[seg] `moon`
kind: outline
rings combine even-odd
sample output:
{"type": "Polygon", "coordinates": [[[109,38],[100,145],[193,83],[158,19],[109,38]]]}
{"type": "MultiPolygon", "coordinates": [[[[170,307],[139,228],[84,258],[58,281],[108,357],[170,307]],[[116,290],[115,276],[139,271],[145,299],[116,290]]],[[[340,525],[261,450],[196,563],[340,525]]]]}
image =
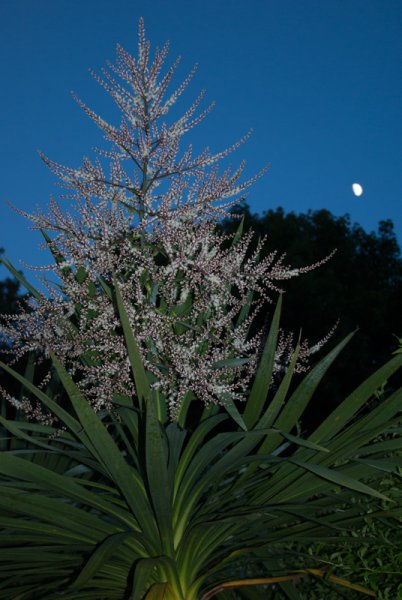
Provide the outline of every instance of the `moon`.
{"type": "Polygon", "coordinates": [[[358,183],[353,183],[352,185],[352,189],[353,193],[356,197],[360,197],[363,193],[363,187],[358,183]]]}

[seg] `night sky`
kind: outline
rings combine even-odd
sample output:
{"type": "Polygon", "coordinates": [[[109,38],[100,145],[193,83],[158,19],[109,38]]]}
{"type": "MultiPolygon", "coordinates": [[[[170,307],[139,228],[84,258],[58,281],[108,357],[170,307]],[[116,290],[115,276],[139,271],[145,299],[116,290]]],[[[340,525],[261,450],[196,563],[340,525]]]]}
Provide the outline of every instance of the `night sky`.
{"type": "MultiPolygon", "coordinates": [[[[229,146],[253,127],[254,136],[229,159],[235,167],[244,157],[247,162],[246,177],[253,175],[269,162],[269,172],[249,191],[248,202],[255,213],[281,206],[287,211],[303,212],[324,207],[336,215],[348,214],[368,231],[376,230],[379,219],[393,219],[400,244],[402,240],[402,62],[402,2],[398,0],[142,0],[0,0],[0,28],[2,93],[0,100],[1,164],[0,245],[11,260],[33,280],[34,276],[19,261],[35,265],[51,263],[48,253],[39,250],[40,234],[30,231],[28,221],[11,211],[5,200],[28,212],[47,205],[50,195],[61,193],[55,179],[38,158],[38,149],[59,163],[79,167],[83,155],[92,156],[91,147],[102,145],[100,132],[71,98],[71,89],[101,116],[117,121],[113,102],[88,73],[90,66],[98,72],[108,59],[113,61],[116,42],[132,53],[136,53],[138,18],[144,16],[147,35],[155,47],[170,39],[172,62],[178,54],[183,56],[177,81],[183,79],[196,61],[200,70],[180,102],[183,113],[202,88],[207,90],[205,105],[215,99],[215,111],[187,138],[198,147],[209,145],[214,152],[229,146]],[[362,197],[353,196],[351,185],[356,181],[365,188],[362,197]]],[[[0,278],[7,274],[1,267],[0,278]]]]}

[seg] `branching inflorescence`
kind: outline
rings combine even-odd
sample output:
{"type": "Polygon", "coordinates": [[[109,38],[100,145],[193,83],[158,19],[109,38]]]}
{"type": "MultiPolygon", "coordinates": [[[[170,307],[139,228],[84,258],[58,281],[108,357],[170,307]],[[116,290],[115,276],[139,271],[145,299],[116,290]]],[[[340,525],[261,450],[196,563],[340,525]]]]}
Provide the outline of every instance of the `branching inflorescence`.
{"type": "MultiPolygon", "coordinates": [[[[78,103],[103,132],[110,145],[110,150],[97,150],[96,160],[85,158],[81,167],[72,170],[42,156],[47,166],[57,175],[68,192],[63,196],[75,200],[74,208],[68,212],[53,198],[46,214],[39,210],[33,215],[26,215],[46,237],[46,243],[57,259],[51,267],[61,279],[61,288],[48,287],[49,294],[31,300],[31,309],[4,320],[3,334],[13,341],[13,350],[18,358],[31,349],[46,357],[52,350],[76,378],[82,391],[97,410],[111,406],[115,394],[135,394],[123,335],[113,300],[114,281],[118,283],[135,337],[140,343],[143,361],[153,380],[153,385],[167,400],[171,418],[175,420],[186,393],[207,403],[225,404],[226,399],[242,400],[255,370],[261,342],[261,334],[249,335],[250,325],[262,302],[280,290],[279,283],[316,267],[321,263],[298,269],[287,267],[284,257],[272,253],[260,260],[263,239],[253,254],[250,250],[251,232],[230,242],[216,228],[216,223],[262,173],[246,182],[240,182],[245,163],[235,170],[218,168],[218,163],[245,141],[249,134],[225,151],[213,155],[207,150],[195,156],[191,145],[182,148],[183,136],[206,116],[212,107],[199,111],[203,92],[181,118],[169,123],[167,116],[193,77],[195,68],[172,95],[167,92],[179,60],[162,74],[169,46],[156,50],[153,62],[140,20],[138,59],[134,58],[117,45],[117,62],[95,78],[113,98],[122,115],[119,127],[109,124],[77,98],[78,103]]],[[[289,338],[283,337],[277,351],[277,368],[281,370],[289,355],[289,338]]],[[[307,355],[320,347],[320,343],[310,348],[305,343],[300,352],[299,370],[303,368],[307,355]]]]}

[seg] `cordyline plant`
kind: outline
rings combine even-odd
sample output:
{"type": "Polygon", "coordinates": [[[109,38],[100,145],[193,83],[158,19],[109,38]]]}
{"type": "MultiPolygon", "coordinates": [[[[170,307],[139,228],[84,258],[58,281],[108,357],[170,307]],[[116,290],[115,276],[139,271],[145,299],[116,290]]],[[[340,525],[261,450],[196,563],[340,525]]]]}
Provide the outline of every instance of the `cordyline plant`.
{"type": "Polygon", "coordinates": [[[279,293],[279,283],[319,265],[294,270],[274,253],[260,260],[263,239],[254,254],[249,252],[250,236],[239,230],[231,241],[217,232],[216,223],[252,182],[240,183],[242,169],[218,171],[217,163],[240,144],[213,156],[208,150],[194,156],[191,146],[181,149],[182,138],[209,110],[197,114],[202,94],[182,117],[170,124],[165,118],[192,78],[193,72],[173,94],[167,92],[177,64],[162,74],[168,48],[157,49],[153,59],[140,21],[138,59],[117,46],[117,62],[98,80],[114,99],[123,116],[118,127],[109,124],[78,100],[112,145],[93,162],[86,157],[80,169],[69,169],[43,157],[76,201],[69,213],[53,199],[47,212],[29,215],[53,254],[60,284],[49,286],[47,296],[35,290],[6,259],[2,261],[31,291],[31,307],[4,321],[2,329],[17,358],[29,352],[28,370],[23,377],[7,364],[1,366],[23,386],[18,400],[3,390],[3,396],[19,410],[15,419],[0,418],[5,432],[0,459],[1,516],[0,599],[68,598],[193,600],[227,596],[233,588],[239,598],[268,597],[272,585],[287,598],[295,598],[297,582],[310,575],[373,597],[371,591],[327,573],[319,561],[300,570],[300,556],[292,556],[291,544],[360,542],[349,530],[362,523],[369,496],[371,516],[398,520],[402,510],[389,502],[378,487],[384,471],[394,471],[399,463],[395,455],[401,447],[400,389],[361,416],[360,410],[402,363],[402,354],[394,357],[353,392],[306,438],[300,437],[300,419],[325,372],[347,342],[343,340],[295,385],[292,375],[306,370],[307,357],[323,345],[300,342],[293,347],[279,328],[281,295],[268,331],[250,335],[253,318],[263,303],[279,293]],[[51,367],[38,383],[34,365],[39,356],[51,367]]]}

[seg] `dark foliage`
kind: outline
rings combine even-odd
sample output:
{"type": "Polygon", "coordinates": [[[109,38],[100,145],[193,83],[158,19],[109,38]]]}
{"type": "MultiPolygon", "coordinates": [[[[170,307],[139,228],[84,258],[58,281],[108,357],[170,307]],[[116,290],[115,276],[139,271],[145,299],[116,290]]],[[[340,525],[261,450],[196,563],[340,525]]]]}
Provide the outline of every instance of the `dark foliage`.
{"type": "MultiPolygon", "coordinates": [[[[388,220],[380,221],[377,232],[368,233],[360,226],[351,222],[349,215],[336,217],[327,210],[310,211],[305,214],[285,213],[282,208],[267,211],[260,215],[251,213],[246,203],[233,212],[244,214],[246,231],[251,227],[256,233],[255,237],[267,235],[266,253],[277,249],[279,253],[286,252],[288,265],[301,266],[313,263],[337,249],[335,256],[323,267],[288,282],[284,299],[283,328],[298,333],[301,328],[303,335],[313,342],[320,339],[339,318],[339,324],[334,337],[334,341],[341,339],[349,332],[358,328],[357,334],[333,366],[320,396],[322,405],[314,408],[317,419],[331,410],[336,403],[379,366],[388,360],[391,354],[398,346],[397,336],[402,335],[402,260],[392,221],[388,220]]],[[[238,226],[238,220],[226,219],[221,226],[226,232],[233,232],[238,226]]],[[[264,320],[263,313],[260,318],[260,326],[264,320]]],[[[267,312],[273,308],[267,305],[267,312]]]]}
{"type": "MultiPolygon", "coordinates": [[[[12,314],[18,312],[20,303],[24,301],[24,296],[21,292],[21,286],[17,279],[9,276],[4,279],[0,280],[0,314],[12,314]]],[[[0,385],[5,388],[11,393],[18,393],[19,387],[13,379],[3,370],[0,373],[0,385]]],[[[4,342],[0,342],[0,360],[7,363],[11,361],[12,357],[7,351],[7,346],[4,342]]],[[[0,404],[4,414],[11,415],[13,411],[8,404],[1,401],[0,404]]],[[[23,367],[25,361],[19,361],[18,367],[23,367]]],[[[0,256],[5,251],[0,247],[0,256]]]]}

